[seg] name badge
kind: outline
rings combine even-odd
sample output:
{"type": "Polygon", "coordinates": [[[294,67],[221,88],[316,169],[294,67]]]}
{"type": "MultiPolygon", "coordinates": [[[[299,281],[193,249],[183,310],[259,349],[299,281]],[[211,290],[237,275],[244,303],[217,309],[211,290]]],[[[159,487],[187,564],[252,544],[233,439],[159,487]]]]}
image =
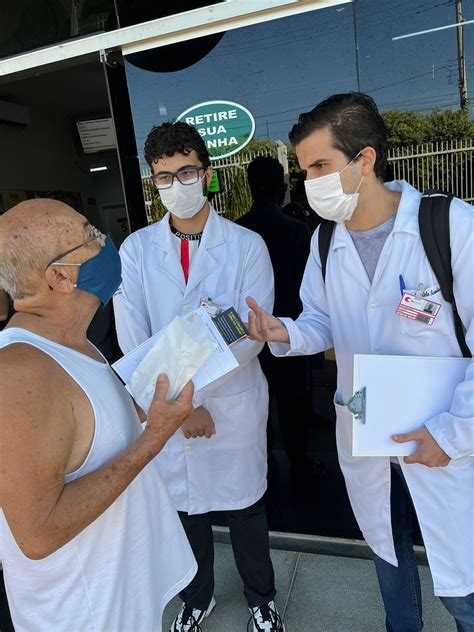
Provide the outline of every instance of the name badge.
{"type": "Polygon", "coordinates": [[[420,296],[416,296],[407,292],[404,292],[396,310],[396,314],[411,320],[414,320],[430,326],[432,325],[441,307],[441,304],[420,296]]]}

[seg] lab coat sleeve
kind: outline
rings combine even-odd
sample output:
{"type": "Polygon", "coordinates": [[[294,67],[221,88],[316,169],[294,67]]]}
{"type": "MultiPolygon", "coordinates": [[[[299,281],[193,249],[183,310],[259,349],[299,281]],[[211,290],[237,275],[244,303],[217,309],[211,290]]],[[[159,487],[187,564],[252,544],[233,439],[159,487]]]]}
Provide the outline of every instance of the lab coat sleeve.
{"type": "MultiPolygon", "coordinates": [[[[472,353],[474,349],[474,294],[472,286],[474,275],[474,208],[470,205],[457,200],[453,200],[450,213],[450,226],[452,265],[454,284],[454,292],[457,308],[462,321],[466,329],[466,341],[472,353]]],[[[466,371],[465,380],[456,387],[449,411],[436,415],[425,423],[426,428],[449,457],[454,460],[474,455],[474,364],[472,360],[466,371]]]]}
{"type": "Polygon", "coordinates": [[[120,347],[124,354],[128,353],[151,336],[151,328],[146,307],[141,277],[138,268],[139,259],[133,235],[124,242],[120,250],[120,254],[122,266],[122,283],[114,296],[114,307],[117,335],[120,347]]]}
{"type": "Polygon", "coordinates": [[[322,352],[333,346],[331,329],[325,283],[322,276],[321,263],[319,252],[318,241],[319,227],[312,237],[310,254],[306,266],[300,290],[300,296],[303,306],[303,311],[295,321],[290,318],[279,318],[287,327],[290,343],[269,343],[270,351],[276,356],[310,355],[322,352]]]}
{"type": "MultiPolygon", "coordinates": [[[[256,234],[252,234],[252,241],[246,255],[244,263],[244,269],[238,304],[234,306],[243,321],[248,322],[248,308],[245,298],[251,296],[267,311],[272,312],[274,300],[274,282],[273,269],[267,248],[262,238],[256,234]]],[[[262,343],[246,338],[231,347],[233,353],[239,363],[239,367],[231,371],[202,389],[195,394],[193,402],[195,407],[200,406],[206,398],[218,392],[222,385],[235,378],[235,372],[258,356],[263,347],[262,343]]]]}

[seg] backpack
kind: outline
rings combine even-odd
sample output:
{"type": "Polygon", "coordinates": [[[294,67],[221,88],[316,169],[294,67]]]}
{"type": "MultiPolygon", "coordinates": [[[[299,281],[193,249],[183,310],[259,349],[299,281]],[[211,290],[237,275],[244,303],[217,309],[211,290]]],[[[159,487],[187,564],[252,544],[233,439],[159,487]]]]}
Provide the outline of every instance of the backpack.
{"type": "MultiPolygon", "coordinates": [[[[464,357],[473,357],[466,343],[463,325],[457,310],[453,290],[453,279],[451,261],[449,214],[451,201],[454,196],[450,193],[431,189],[422,196],[419,208],[419,226],[421,240],[428,260],[438,281],[443,298],[452,305],[456,337],[464,357]]],[[[319,229],[318,242],[323,278],[325,282],[327,262],[332,235],[336,224],[332,221],[323,220],[319,229]]]]}

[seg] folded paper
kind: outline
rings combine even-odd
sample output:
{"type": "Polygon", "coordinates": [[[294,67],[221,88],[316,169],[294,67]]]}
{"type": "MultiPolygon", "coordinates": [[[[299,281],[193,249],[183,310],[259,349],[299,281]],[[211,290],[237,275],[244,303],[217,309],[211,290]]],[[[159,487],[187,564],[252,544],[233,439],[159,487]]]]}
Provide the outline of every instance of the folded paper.
{"type": "Polygon", "coordinates": [[[144,411],[148,412],[155,392],[157,377],[162,373],[167,375],[169,380],[169,387],[167,399],[175,399],[186,384],[206,362],[217,347],[217,343],[210,334],[208,329],[197,313],[193,312],[184,318],[177,316],[163,332],[151,349],[133,372],[128,385],[130,391],[135,400],[144,411]]]}

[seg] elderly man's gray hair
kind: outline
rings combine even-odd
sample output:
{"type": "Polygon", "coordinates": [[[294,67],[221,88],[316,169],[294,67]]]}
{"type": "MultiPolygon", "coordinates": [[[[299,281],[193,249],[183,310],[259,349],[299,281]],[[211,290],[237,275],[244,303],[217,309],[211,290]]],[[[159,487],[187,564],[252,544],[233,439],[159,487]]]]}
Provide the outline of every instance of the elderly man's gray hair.
{"type": "Polygon", "coordinates": [[[4,289],[13,300],[27,297],[35,294],[40,280],[46,269],[48,261],[54,257],[56,244],[44,236],[33,235],[29,232],[24,234],[14,234],[4,243],[0,256],[0,288],[4,289]]]}

